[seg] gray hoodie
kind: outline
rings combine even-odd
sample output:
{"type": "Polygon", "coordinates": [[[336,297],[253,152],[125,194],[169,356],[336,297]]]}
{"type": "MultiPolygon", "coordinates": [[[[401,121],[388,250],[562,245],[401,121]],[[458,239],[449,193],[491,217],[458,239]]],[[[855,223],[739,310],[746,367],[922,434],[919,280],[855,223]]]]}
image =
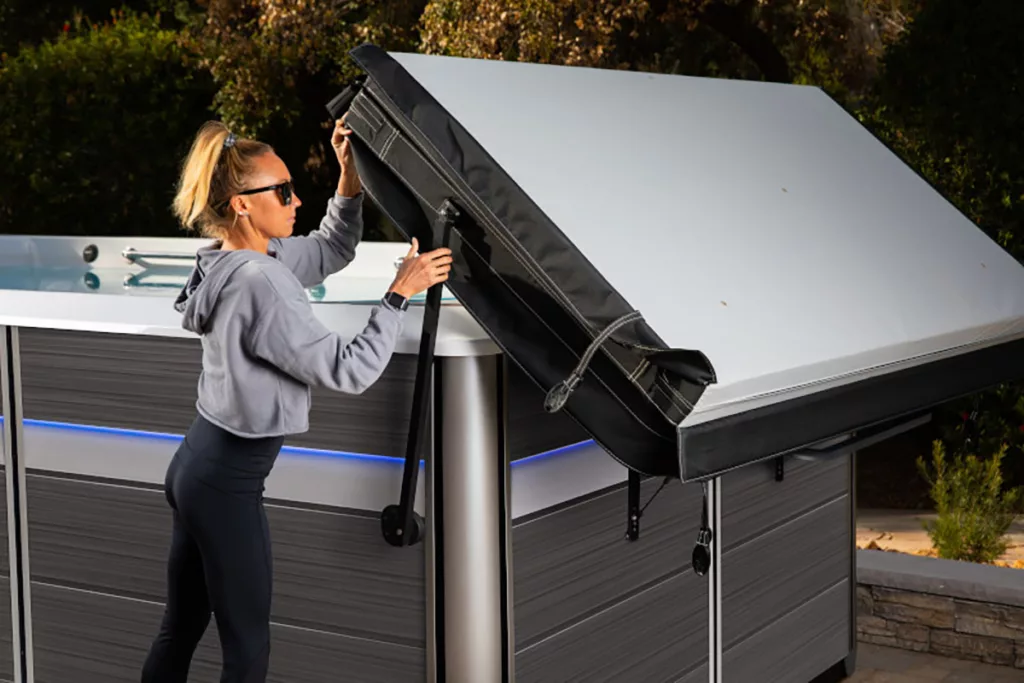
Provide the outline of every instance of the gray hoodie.
{"type": "Polygon", "coordinates": [[[268,255],[248,250],[220,251],[217,244],[199,249],[195,267],[173,306],[183,314],[183,327],[202,336],[203,366],[198,383],[197,410],[207,419],[234,434],[245,437],[280,436],[307,431],[311,385],[358,395],[375,382],[388,364],[401,329],[403,313],[383,302],[371,309],[366,328],[347,344],[335,333],[327,329],[314,314],[305,290],[351,263],[362,234],[362,194],[350,199],[334,194],[319,228],[307,236],[271,240],[268,255]]]}

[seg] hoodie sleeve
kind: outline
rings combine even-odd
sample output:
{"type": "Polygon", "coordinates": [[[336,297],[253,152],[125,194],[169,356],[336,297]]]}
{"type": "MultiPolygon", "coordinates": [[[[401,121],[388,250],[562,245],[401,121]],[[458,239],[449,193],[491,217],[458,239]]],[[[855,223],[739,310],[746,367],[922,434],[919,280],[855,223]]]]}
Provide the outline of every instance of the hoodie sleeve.
{"type": "Polygon", "coordinates": [[[283,294],[266,273],[261,272],[260,284],[254,294],[260,303],[249,344],[251,353],[305,384],[351,394],[360,394],[377,381],[389,362],[402,327],[403,312],[384,303],[372,308],[366,327],[347,344],[335,333],[327,329],[313,313],[307,301],[283,294]]]}
{"type": "Polygon", "coordinates": [[[310,287],[320,283],[328,276],[341,270],[351,262],[355,255],[355,249],[361,239],[364,227],[362,213],[363,192],[351,198],[342,196],[335,192],[328,202],[327,209],[318,229],[305,236],[294,236],[282,239],[274,238],[272,247],[277,253],[277,258],[292,271],[304,287],[310,287]]]}

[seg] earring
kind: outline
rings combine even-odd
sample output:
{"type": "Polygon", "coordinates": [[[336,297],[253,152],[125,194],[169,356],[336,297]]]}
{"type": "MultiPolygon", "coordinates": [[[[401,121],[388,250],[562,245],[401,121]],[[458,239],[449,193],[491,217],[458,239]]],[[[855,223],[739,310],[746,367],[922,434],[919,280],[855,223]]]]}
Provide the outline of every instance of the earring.
{"type": "Polygon", "coordinates": [[[248,217],[249,215],[250,214],[246,211],[243,211],[239,212],[239,215],[243,217],[248,217]]]}

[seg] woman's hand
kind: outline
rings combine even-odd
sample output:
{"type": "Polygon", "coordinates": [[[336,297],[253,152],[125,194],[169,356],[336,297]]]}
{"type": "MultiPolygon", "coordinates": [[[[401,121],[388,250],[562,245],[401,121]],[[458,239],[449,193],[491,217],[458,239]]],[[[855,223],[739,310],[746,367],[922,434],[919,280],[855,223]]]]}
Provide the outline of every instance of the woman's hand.
{"type": "Polygon", "coordinates": [[[353,132],[344,126],[344,116],[337,120],[333,132],[331,142],[335,152],[341,168],[341,174],[338,185],[338,194],[347,197],[355,197],[361,190],[361,184],[352,154],[351,145],[348,138],[353,132]]]}
{"type": "Polygon", "coordinates": [[[424,254],[417,255],[418,241],[413,237],[410,250],[403,261],[389,291],[393,291],[408,299],[436,284],[445,282],[448,278],[453,259],[449,248],[440,248],[424,254]]]}

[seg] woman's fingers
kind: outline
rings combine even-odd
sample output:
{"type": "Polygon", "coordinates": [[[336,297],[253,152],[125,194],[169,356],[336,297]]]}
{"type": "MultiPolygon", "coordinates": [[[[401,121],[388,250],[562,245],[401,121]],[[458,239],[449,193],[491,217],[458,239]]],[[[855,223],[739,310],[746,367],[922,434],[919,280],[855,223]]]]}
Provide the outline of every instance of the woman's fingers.
{"type": "Polygon", "coordinates": [[[432,283],[435,284],[446,281],[451,270],[450,258],[447,257],[449,262],[443,262],[439,259],[433,262],[429,275],[432,283]]]}
{"type": "Polygon", "coordinates": [[[339,153],[347,150],[346,144],[348,136],[352,134],[352,130],[348,129],[345,125],[343,116],[343,118],[336,120],[336,124],[331,137],[332,144],[339,153]]]}
{"type": "Polygon", "coordinates": [[[419,245],[417,238],[411,238],[410,248],[398,268],[398,273],[393,284],[400,291],[415,294],[426,290],[435,285],[447,281],[453,264],[452,249],[445,247],[437,249],[424,253],[418,253],[419,245]]]}
{"type": "Polygon", "coordinates": [[[447,272],[451,270],[452,263],[450,258],[443,259],[438,259],[434,261],[430,264],[431,269],[436,272],[447,272]]]}
{"type": "Polygon", "coordinates": [[[431,277],[433,284],[438,284],[447,280],[452,267],[453,259],[451,249],[447,248],[441,248],[427,254],[431,257],[432,272],[431,277]]]}
{"type": "Polygon", "coordinates": [[[425,261],[430,261],[435,263],[440,262],[452,262],[451,249],[447,248],[440,248],[423,254],[422,257],[425,261]]]}

